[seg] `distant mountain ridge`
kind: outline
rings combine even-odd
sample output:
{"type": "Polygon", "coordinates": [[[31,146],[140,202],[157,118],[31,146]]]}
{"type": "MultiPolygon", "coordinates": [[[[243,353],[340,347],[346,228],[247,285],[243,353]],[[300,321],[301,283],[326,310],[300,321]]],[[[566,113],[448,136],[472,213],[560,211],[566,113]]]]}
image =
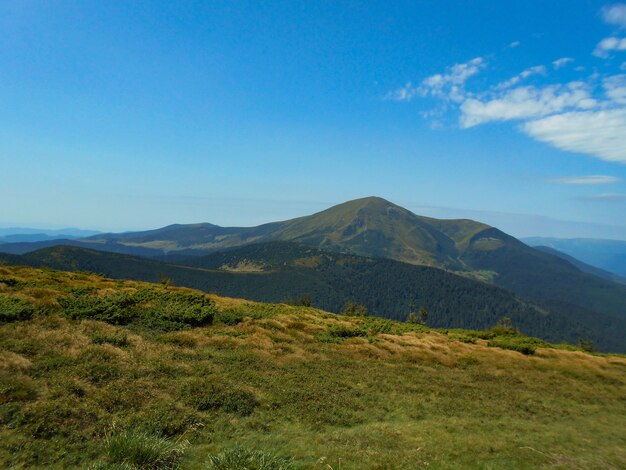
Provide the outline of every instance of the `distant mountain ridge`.
{"type": "MultiPolygon", "coordinates": [[[[177,224],[154,230],[116,234],[100,234],[78,240],[73,245],[108,251],[145,256],[161,256],[169,254],[199,255],[253,243],[273,241],[290,241],[303,243],[321,248],[367,256],[385,257],[414,264],[437,266],[455,270],[467,270],[459,256],[467,247],[471,238],[481,231],[489,229],[488,225],[469,220],[440,220],[416,215],[408,210],[377,197],[369,197],[347,202],[309,216],[252,227],[222,227],[207,223],[181,225],[177,224]]],[[[2,251],[17,254],[52,245],[40,243],[31,245],[4,246],[2,251]]]]}
{"type": "Polygon", "coordinates": [[[569,255],[547,246],[534,246],[535,249],[551,254],[566,260],[579,269],[584,272],[604,279],[622,284],[626,284],[626,277],[619,276],[619,275],[585,263],[569,255]]]}
{"type": "Polygon", "coordinates": [[[99,231],[67,227],[62,229],[42,229],[26,227],[0,227],[0,243],[3,239],[9,242],[32,241],[51,239],[81,238],[91,236],[100,233],[99,231]]]}
{"type": "Polygon", "coordinates": [[[429,324],[437,327],[488,328],[507,315],[524,332],[558,342],[566,340],[575,343],[581,338],[592,339],[600,349],[610,351],[626,351],[626,344],[619,331],[626,328],[626,320],[597,315],[590,310],[551,309],[521,298],[504,289],[453,274],[437,268],[413,265],[382,258],[370,258],[324,251],[309,246],[291,242],[269,242],[249,245],[200,257],[179,256],[175,263],[165,263],[152,259],[66,246],[48,248],[22,255],[0,255],[0,263],[46,267],[69,271],[88,271],[102,273],[112,278],[142,280],[153,282],[168,278],[176,285],[196,288],[226,296],[269,302],[280,302],[308,295],[314,306],[337,312],[350,300],[364,304],[372,314],[404,321],[410,309],[425,306],[430,313],[429,324]]]}
{"type": "Polygon", "coordinates": [[[573,257],[583,262],[601,269],[612,272],[621,276],[626,277],[626,241],[620,240],[580,238],[565,239],[546,237],[529,237],[522,240],[531,246],[546,246],[557,250],[573,257]]]}

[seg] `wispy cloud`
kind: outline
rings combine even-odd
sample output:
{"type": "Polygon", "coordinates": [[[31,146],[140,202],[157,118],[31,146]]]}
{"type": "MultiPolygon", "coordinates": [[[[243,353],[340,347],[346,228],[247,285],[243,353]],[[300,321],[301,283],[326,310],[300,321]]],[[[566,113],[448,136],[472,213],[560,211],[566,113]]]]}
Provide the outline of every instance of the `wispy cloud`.
{"type": "Polygon", "coordinates": [[[626,202],[626,194],[622,193],[601,193],[601,194],[585,196],[579,198],[588,201],[599,201],[622,202],[626,202]]]}
{"type": "Polygon", "coordinates": [[[521,45],[521,42],[519,41],[513,41],[506,47],[511,48],[515,48],[521,45]]]}
{"type": "Polygon", "coordinates": [[[546,75],[546,69],[544,65],[539,65],[527,69],[507,80],[497,85],[496,89],[502,90],[510,88],[516,85],[520,82],[534,75],[546,75]]]}
{"type": "MultiPolygon", "coordinates": [[[[615,163],[626,164],[626,74],[618,73],[619,65],[612,64],[616,71],[612,74],[595,72],[587,77],[579,80],[566,82],[555,82],[556,72],[551,77],[547,66],[538,65],[525,69],[507,80],[479,89],[471,86],[481,82],[468,80],[489,68],[486,59],[479,57],[469,61],[446,68],[444,72],[427,77],[416,86],[410,84],[398,90],[389,93],[388,98],[400,101],[409,101],[418,97],[432,97],[440,99],[442,104],[440,108],[421,114],[426,118],[432,119],[436,116],[439,124],[444,112],[455,110],[459,112],[458,121],[461,128],[466,129],[492,122],[517,121],[519,130],[534,139],[564,151],[587,154],[599,159],[615,163]],[[543,85],[538,84],[538,77],[549,82],[543,85]],[[533,83],[522,83],[534,76],[533,83]]],[[[614,36],[603,39],[596,47],[594,55],[607,58],[614,52],[626,50],[626,38],[614,36]]],[[[626,2],[602,9],[602,17],[609,24],[626,28],[626,2]]],[[[590,177],[586,179],[562,180],[561,184],[607,184],[609,180],[598,177],[590,177]]],[[[553,61],[550,69],[558,70],[573,62],[574,58],[565,56],[553,61]]],[[[585,67],[579,66],[573,70],[584,73],[585,67]]],[[[621,65],[621,70],[626,70],[626,62],[621,65]]],[[[517,46],[513,42],[509,47],[517,46]]]]}
{"type": "Polygon", "coordinates": [[[616,25],[626,29],[626,4],[622,3],[609,6],[602,9],[602,17],[606,23],[616,25]]]}
{"type": "Polygon", "coordinates": [[[588,154],[595,156],[606,161],[626,164],[626,109],[611,109],[607,110],[572,112],[568,112],[554,115],[524,123],[521,128],[529,136],[563,150],[588,154]]]}
{"type": "Polygon", "coordinates": [[[622,74],[605,78],[602,83],[606,94],[609,99],[614,102],[619,104],[626,105],[626,74],[622,74]]]}
{"type": "Polygon", "coordinates": [[[599,185],[612,184],[621,181],[619,178],[611,176],[605,175],[591,175],[587,176],[578,176],[558,178],[551,181],[558,184],[573,185],[599,185]]]}
{"type": "Polygon", "coordinates": [[[563,85],[552,85],[541,88],[531,87],[520,87],[512,89],[491,99],[468,99],[463,102],[460,108],[462,114],[460,120],[461,127],[467,128],[493,121],[519,120],[540,117],[572,109],[590,109],[596,107],[597,103],[592,97],[587,86],[581,82],[573,82],[563,85]]]}
{"type": "Polygon", "coordinates": [[[610,57],[610,52],[621,51],[626,51],[626,38],[608,37],[599,42],[594,51],[593,50],[593,55],[602,58],[606,58],[610,57]]]}
{"type": "Polygon", "coordinates": [[[563,57],[552,62],[554,68],[558,70],[564,67],[569,63],[573,62],[574,60],[573,58],[569,57],[563,57]]]}
{"type": "Polygon", "coordinates": [[[391,92],[387,95],[388,99],[399,101],[410,101],[417,97],[431,96],[456,102],[461,102],[465,96],[465,83],[468,79],[477,74],[486,67],[486,60],[480,56],[467,62],[458,64],[448,67],[444,73],[432,75],[423,80],[417,87],[410,82],[403,87],[391,92]]]}

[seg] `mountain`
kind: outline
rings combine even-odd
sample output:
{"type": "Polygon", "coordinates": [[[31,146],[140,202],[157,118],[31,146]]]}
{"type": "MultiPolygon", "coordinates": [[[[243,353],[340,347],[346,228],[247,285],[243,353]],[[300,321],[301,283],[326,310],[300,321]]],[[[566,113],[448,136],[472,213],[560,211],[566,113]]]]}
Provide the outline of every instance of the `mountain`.
{"type": "Polygon", "coordinates": [[[534,246],[535,249],[548,253],[561,258],[567,261],[583,272],[593,275],[600,278],[622,284],[626,284],[626,277],[623,277],[616,274],[585,263],[569,255],[547,246],[534,246]]]}
{"type": "MultiPolygon", "coordinates": [[[[71,244],[95,249],[165,259],[175,259],[181,255],[198,256],[255,243],[278,241],[297,242],[328,251],[371,257],[386,258],[406,263],[436,267],[492,283],[533,301],[552,311],[568,312],[575,317],[596,318],[606,327],[614,321],[626,319],[626,286],[583,272],[565,259],[533,248],[493,227],[470,220],[442,220],[419,216],[382,198],[370,197],[344,203],[312,215],[250,228],[222,227],[210,224],[174,225],[151,231],[117,234],[102,234],[71,242],[71,244]]],[[[28,244],[14,245],[0,245],[1,252],[23,253],[29,250],[28,244]]],[[[41,243],[30,245],[30,249],[41,247],[41,243]]]]}
{"type": "MultiPolygon", "coordinates": [[[[418,216],[407,210],[380,198],[370,197],[347,202],[309,216],[249,228],[235,227],[220,227],[209,223],[182,225],[177,224],[154,230],[116,234],[101,234],[75,241],[73,245],[108,251],[145,256],[155,256],[171,254],[199,255],[253,243],[272,241],[294,241],[325,249],[367,256],[384,257],[414,264],[437,266],[458,270],[466,269],[459,257],[460,251],[464,249],[472,236],[490,227],[484,224],[468,220],[440,220],[418,216]]],[[[2,252],[19,254],[45,247],[41,244],[3,245],[2,252]]]]}
{"type": "Polygon", "coordinates": [[[42,233],[34,233],[32,234],[15,234],[0,236],[0,244],[7,243],[21,243],[25,242],[28,243],[46,241],[56,240],[63,239],[68,240],[81,237],[72,237],[71,235],[63,234],[59,236],[49,235],[42,233]]]}
{"type": "Polygon", "coordinates": [[[43,229],[20,227],[5,227],[0,229],[0,241],[4,239],[11,242],[30,241],[35,241],[51,239],[66,239],[81,238],[95,235],[101,232],[91,230],[87,230],[75,228],[53,229],[43,229]]]}
{"type": "Polygon", "coordinates": [[[338,313],[349,300],[364,304],[374,315],[404,321],[411,307],[424,306],[430,313],[429,324],[435,327],[480,329],[490,327],[506,315],[512,318],[521,331],[555,342],[566,341],[576,343],[580,338],[591,339],[601,350],[626,351],[626,343],[620,332],[626,330],[626,319],[614,318],[584,309],[546,308],[540,304],[525,300],[504,289],[431,267],[413,265],[383,258],[369,258],[320,250],[306,245],[289,242],[272,242],[251,245],[199,257],[179,257],[170,263],[145,258],[73,247],[58,247],[43,249],[23,255],[0,255],[0,260],[8,264],[47,267],[68,271],[85,271],[101,273],[113,278],[157,282],[166,278],[175,284],[231,297],[241,297],[263,302],[281,302],[308,296],[315,307],[338,313]]]}
{"type": "Polygon", "coordinates": [[[566,239],[542,237],[523,238],[524,242],[531,246],[546,246],[567,254],[583,262],[604,270],[626,277],[626,241],[619,240],[597,239],[582,238],[566,239]]]}

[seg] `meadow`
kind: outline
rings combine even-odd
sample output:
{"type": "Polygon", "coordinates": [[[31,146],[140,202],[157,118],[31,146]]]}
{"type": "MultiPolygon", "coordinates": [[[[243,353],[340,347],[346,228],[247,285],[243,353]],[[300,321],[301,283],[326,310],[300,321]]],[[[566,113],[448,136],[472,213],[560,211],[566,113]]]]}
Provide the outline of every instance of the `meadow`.
{"type": "Polygon", "coordinates": [[[552,345],[500,326],[488,331],[443,330],[373,317],[338,315],[307,307],[260,303],[221,297],[167,285],[105,279],[95,274],[0,266],[0,466],[7,468],[74,468],[119,469],[164,468],[203,469],[442,469],[626,468],[626,356],[587,353],[572,345],[552,345]]]}

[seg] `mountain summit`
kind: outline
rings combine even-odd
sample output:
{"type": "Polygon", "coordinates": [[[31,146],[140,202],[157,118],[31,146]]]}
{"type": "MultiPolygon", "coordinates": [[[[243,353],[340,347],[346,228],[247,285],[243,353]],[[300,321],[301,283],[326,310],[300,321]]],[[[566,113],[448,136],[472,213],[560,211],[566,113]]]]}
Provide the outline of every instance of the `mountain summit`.
{"type": "Polygon", "coordinates": [[[447,221],[418,216],[410,211],[379,197],[367,197],[340,204],[313,215],[281,223],[269,237],[274,240],[295,241],[334,251],[344,251],[360,255],[389,258],[413,264],[437,266],[455,269],[462,269],[462,265],[457,259],[467,237],[475,234],[489,227],[483,224],[467,220],[459,220],[447,221]]]}

